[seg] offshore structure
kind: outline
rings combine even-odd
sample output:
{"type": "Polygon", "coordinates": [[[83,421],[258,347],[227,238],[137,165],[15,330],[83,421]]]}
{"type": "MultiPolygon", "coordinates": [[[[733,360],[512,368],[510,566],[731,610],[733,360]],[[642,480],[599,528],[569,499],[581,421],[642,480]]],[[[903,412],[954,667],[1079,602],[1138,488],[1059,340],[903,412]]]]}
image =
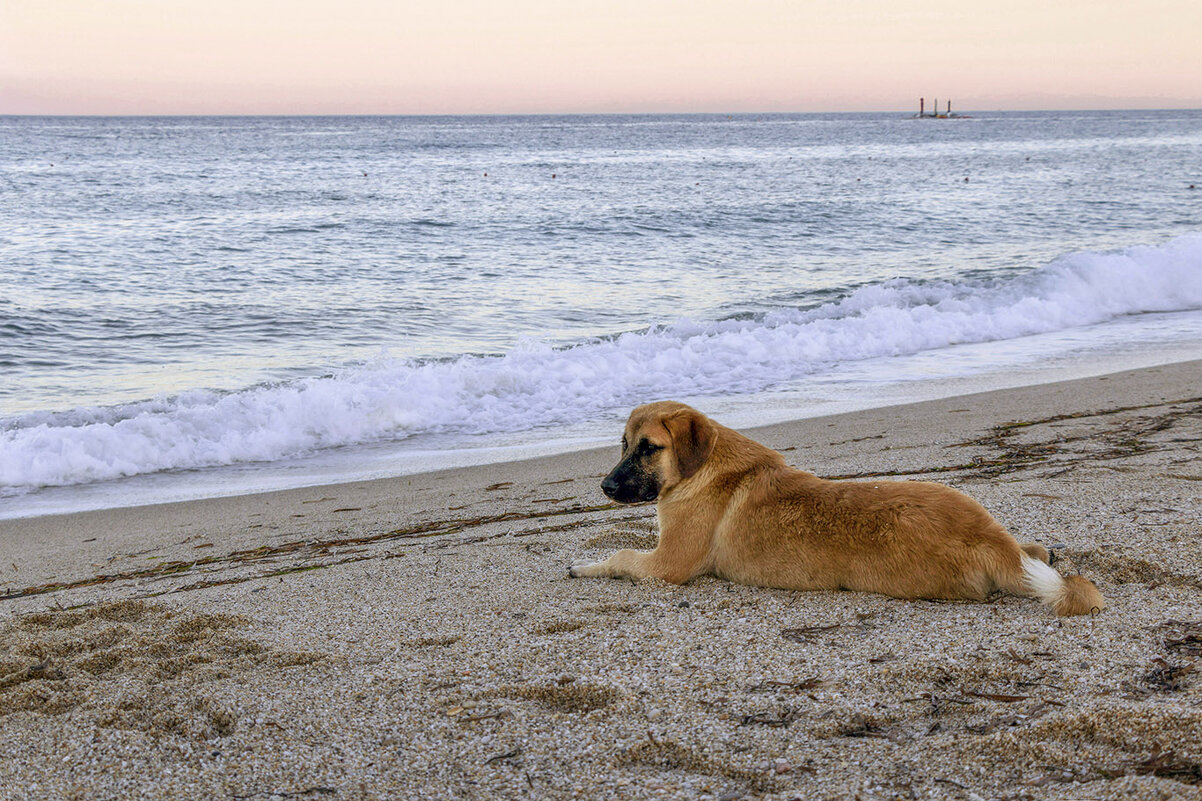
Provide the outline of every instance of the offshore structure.
{"type": "Polygon", "coordinates": [[[920,98],[920,103],[919,112],[912,117],[916,119],[920,118],[935,119],[968,119],[970,115],[957,114],[953,114],[951,110],[951,102],[949,99],[946,104],[946,112],[940,113],[938,109],[938,102],[937,98],[934,100],[931,112],[926,112],[925,107],[925,98],[920,98]]]}

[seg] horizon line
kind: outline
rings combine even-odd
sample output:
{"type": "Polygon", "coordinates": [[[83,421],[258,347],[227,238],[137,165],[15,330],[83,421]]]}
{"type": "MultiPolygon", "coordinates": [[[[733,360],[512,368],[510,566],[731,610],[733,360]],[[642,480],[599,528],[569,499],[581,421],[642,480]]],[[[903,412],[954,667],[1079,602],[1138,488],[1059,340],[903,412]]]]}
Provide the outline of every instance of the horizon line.
{"type": "MultiPolygon", "coordinates": [[[[720,116],[733,117],[801,115],[862,115],[881,114],[918,116],[916,112],[894,109],[846,111],[658,111],[565,111],[503,112],[226,112],[107,113],[99,112],[68,113],[64,112],[28,113],[0,111],[0,118],[43,117],[137,118],[264,117],[297,118],[354,117],[582,117],[609,116],[720,116]]],[[[1202,111],[1202,105],[1193,106],[1080,108],[963,108],[953,113],[953,117],[976,113],[1002,113],[1127,112],[1202,111]]]]}

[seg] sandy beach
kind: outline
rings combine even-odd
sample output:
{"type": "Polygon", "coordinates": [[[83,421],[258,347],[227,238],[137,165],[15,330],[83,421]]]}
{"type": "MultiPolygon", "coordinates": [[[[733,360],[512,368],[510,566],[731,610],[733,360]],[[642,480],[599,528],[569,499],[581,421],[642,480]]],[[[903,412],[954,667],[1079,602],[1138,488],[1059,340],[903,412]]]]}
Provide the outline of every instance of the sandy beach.
{"type": "Polygon", "coordinates": [[[1060,619],[1034,600],[1002,595],[985,603],[910,601],[857,593],[803,593],[748,587],[704,577],[679,587],[656,581],[568,579],[569,563],[656,543],[654,507],[612,505],[597,486],[616,456],[615,448],[379,481],[0,523],[0,797],[7,799],[407,799],[411,798],[1202,799],[1202,361],[801,421],[749,431],[797,466],[829,478],[941,480],[974,496],[1021,540],[1045,543],[1063,573],[1082,573],[1097,583],[1111,607],[1095,617],[1060,619]]]}

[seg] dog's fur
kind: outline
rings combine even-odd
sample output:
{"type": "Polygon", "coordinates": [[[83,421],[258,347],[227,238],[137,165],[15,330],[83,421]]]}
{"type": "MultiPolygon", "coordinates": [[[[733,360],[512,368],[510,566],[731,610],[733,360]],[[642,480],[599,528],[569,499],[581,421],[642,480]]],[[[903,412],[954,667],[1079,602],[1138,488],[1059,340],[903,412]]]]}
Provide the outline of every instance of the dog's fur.
{"type": "Polygon", "coordinates": [[[739,583],[798,590],[858,590],[905,598],[982,600],[997,590],[1038,598],[1063,616],[1101,611],[1104,601],[1094,584],[1080,576],[1063,577],[1049,565],[1048,550],[1039,544],[1019,544],[980,504],[955,489],[931,482],[831,482],[786,465],[782,456],[678,402],[658,402],[635,408],[626,425],[621,461],[601,484],[607,496],[624,503],[657,500],[661,539],[653,552],[622,550],[602,562],[575,564],[569,570],[570,576],[655,577],[678,584],[707,573],[739,583]]]}

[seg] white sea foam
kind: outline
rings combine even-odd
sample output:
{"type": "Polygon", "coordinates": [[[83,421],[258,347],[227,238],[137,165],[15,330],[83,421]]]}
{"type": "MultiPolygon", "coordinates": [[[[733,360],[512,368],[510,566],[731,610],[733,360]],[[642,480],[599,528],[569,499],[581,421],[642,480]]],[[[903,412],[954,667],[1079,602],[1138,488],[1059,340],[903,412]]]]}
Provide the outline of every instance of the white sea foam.
{"type": "Polygon", "coordinates": [[[450,361],[389,360],[317,378],[223,394],[195,391],[173,398],[106,409],[86,408],[64,413],[23,415],[0,422],[0,494],[15,494],[39,487],[79,484],[167,470],[289,459],[333,447],[444,432],[473,433],[521,431],[597,417],[647,400],[674,396],[731,395],[760,391],[823,371],[836,363],[929,351],[958,344],[997,341],[1102,323],[1129,315],[1202,309],[1202,235],[1188,235],[1156,247],[1139,247],[1111,253],[1077,252],[1019,277],[985,283],[920,283],[896,280],[861,288],[839,301],[809,310],[779,310],[757,320],[681,321],[644,331],[561,349],[530,341],[499,357],[464,356],[450,361]]]}

